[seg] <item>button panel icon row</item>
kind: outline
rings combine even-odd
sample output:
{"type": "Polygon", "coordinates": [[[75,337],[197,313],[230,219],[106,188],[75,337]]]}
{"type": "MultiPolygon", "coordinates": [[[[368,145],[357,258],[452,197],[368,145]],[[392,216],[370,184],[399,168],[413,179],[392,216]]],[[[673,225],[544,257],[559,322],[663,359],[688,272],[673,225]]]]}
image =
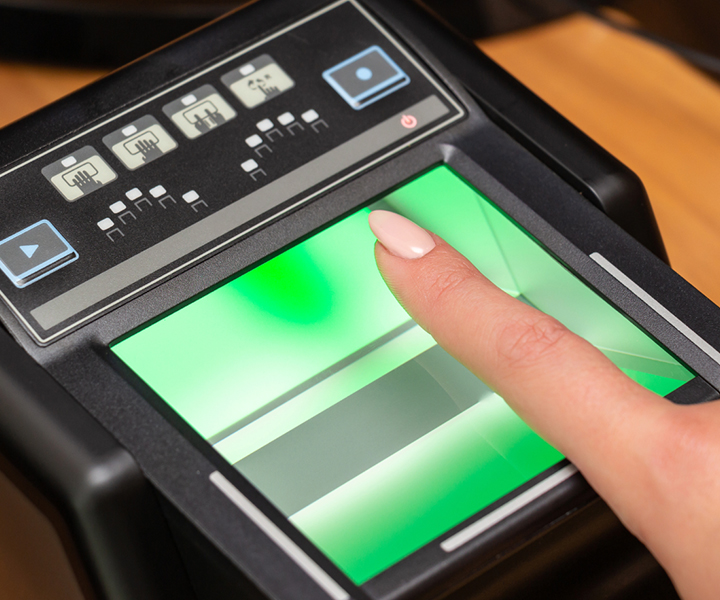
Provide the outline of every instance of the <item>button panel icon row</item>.
{"type": "MultiPolygon", "coordinates": [[[[144,115],[103,137],[103,142],[129,171],[134,171],[176,149],[179,145],[169,132],[151,115],[144,115]]],[[[91,145],[85,147],[43,168],[41,172],[67,201],[73,202],[117,179],[117,174],[91,145]]],[[[212,85],[206,84],[163,106],[162,111],[188,139],[194,139],[206,134],[236,117],[237,113],[212,85]]],[[[221,79],[243,104],[247,108],[254,108],[294,87],[294,82],[270,55],[265,54],[223,75],[221,79]]]]}
{"type": "MultiPolygon", "coordinates": [[[[359,110],[407,85],[411,80],[380,46],[372,46],[323,72],[322,77],[353,109],[359,110]]],[[[129,171],[134,171],[176,149],[179,145],[153,115],[144,115],[103,137],[103,142],[129,171]]],[[[196,139],[234,119],[238,113],[222,96],[213,85],[206,84],[162,106],[162,111],[188,139],[196,139]]],[[[73,202],[117,179],[117,174],[91,145],[85,147],[43,168],[42,173],[67,201],[73,202]]],[[[293,88],[296,83],[269,54],[264,54],[222,75],[220,79],[246,108],[253,109],[293,88]]],[[[279,126],[293,136],[308,123],[317,134],[321,127],[328,128],[315,109],[304,111],[299,121],[291,112],[284,112],[276,118],[277,126],[269,117],[257,122],[257,128],[269,142],[284,135],[279,126]]],[[[260,158],[274,150],[256,133],[244,141],[260,158]]]]}
{"type": "MultiPolygon", "coordinates": [[[[0,268],[17,287],[23,287],[78,259],[78,254],[48,220],[43,220],[0,242],[0,268]]],[[[409,83],[409,78],[379,46],[372,46],[322,73],[323,78],[353,109],[360,110],[409,83]]],[[[129,171],[135,171],[177,149],[179,144],[170,132],[152,114],[146,114],[103,136],[101,141],[129,171]]],[[[161,111],[187,139],[194,140],[235,119],[239,113],[209,82],[163,105],[161,111]]],[[[43,168],[41,173],[68,202],[74,202],[116,180],[119,176],[93,146],[87,145],[43,168]]],[[[272,118],[261,118],[255,125],[256,131],[244,139],[246,146],[253,151],[255,158],[247,158],[239,166],[254,182],[268,177],[262,161],[275,152],[276,142],[309,130],[317,134],[330,127],[316,109],[308,109],[301,113],[281,112],[272,118]]],[[[263,54],[223,75],[220,80],[247,109],[254,109],[295,87],[295,82],[269,54],[263,54]]],[[[179,204],[160,184],[143,194],[137,187],[125,193],[126,200],[117,200],[108,206],[109,213],[97,222],[98,227],[112,242],[126,236],[120,228],[130,227],[144,211],[155,206],[165,209],[173,205],[187,205],[197,212],[208,206],[194,189],[184,193],[179,204]]],[[[403,116],[403,127],[415,127],[412,116],[403,116]]]]}
{"type": "MultiPolygon", "coordinates": [[[[323,77],[354,110],[359,110],[409,83],[409,78],[381,47],[372,46],[322,73],[323,77]]],[[[145,115],[103,137],[103,142],[129,171],[134,171],[176,149],[179,145],[153,115],[145,115]]],[[[237,112],[212,85],[206,84],[163,106],[162,111],[188,139],[196,139],[223,125],[237,116],[237,112]]],[[[67,201],[73,202],[115,180],[117,175],[104,159],[90,145],[43,168],[42,173],[67,201]]],[[[295,83],[270,55],[264,54],[223,75],[220,79],[247,109],[253,109],[293,88],[295,83]]],[[[309,124],[316,133],[327,124],[313,108],[301,114],[302,123],[290,112],[284,112],[275,119],[291,136],[304,129],[302,122],[309,124]]],[[[257,128],[270,142],[284,135],[271,119],[265,118],[257,123],[257,128]]],[[[273,152],[260,135],[254,134],[244,141],[260,157],[273,152]]]]}

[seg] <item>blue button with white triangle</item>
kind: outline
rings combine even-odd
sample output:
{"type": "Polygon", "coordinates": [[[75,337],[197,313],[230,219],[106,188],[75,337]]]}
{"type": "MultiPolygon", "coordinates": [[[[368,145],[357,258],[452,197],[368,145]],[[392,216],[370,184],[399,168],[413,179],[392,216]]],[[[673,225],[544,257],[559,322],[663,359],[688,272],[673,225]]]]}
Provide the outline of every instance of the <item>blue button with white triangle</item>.
{"type": "Polygon", "coordinates": [[[44,219],[19,231],[0,241],[0,269],[16,287],[23,288],[47,276],[77,260],[79,255],[56,228],[48,220],[44,219]]]}
{"type": "Polygon", "coordinates": [[[22,245],[21,244],[20,249],[28,258],[32,258],[34,254],[40,246],[38,244],[34,244],[32,245],[22,245]]]}

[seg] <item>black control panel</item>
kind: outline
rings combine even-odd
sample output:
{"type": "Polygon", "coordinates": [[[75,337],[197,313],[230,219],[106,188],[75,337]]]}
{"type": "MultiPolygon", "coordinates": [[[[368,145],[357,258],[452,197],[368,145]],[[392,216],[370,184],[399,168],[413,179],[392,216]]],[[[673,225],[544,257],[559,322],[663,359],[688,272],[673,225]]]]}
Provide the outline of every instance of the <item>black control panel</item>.
{"type": "Polygon", "coordinates": [[[315,13],[125,109],[0,174],[0,255],[0,295],[38,344],[47,344],[148,288],[212,254],[246,234],[464,116],[464,109],[409,51],[357,3],[341,1],[315,13]]]}

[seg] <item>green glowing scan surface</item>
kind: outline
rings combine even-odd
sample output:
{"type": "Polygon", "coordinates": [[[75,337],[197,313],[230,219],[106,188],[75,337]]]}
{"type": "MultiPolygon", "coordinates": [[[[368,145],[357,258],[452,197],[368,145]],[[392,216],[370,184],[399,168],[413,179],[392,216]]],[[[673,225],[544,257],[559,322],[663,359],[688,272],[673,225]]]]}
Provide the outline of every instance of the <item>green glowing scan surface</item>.
{"type": "MultiPolygon", "coordinates": [[[[376,269],[366,208],[112,346],[113,351],[228,461],[271,500],[297,527],[356,583],[365,582],[561,460],[561,455],[529,429],[499,397],[435,344],[434,340],[410,320],[389,292],[376,269]]],[[[403,214],[448,240],[502,289],[550,314],[601,349],[625,373],[649,389],[664,396],[692,378],[693,374],[550,256],[538,244],[491,203],[444,165],[427,173],[373,205],[403,214]]]]}

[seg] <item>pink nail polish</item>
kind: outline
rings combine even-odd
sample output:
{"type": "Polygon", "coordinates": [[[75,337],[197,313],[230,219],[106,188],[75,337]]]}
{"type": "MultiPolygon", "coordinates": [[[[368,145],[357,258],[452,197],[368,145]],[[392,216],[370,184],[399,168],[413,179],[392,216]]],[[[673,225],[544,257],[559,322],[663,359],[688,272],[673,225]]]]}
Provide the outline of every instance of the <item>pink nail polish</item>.
{"type": "Polygon", "coordinates": [[[415,259],[423,257],[435,247],[435,242],[428,232],[403,216],[392,212],[381,210],[374,210],[369,216],[369,226],[379,241],[391,254],[404,259],[415,259]]]}

